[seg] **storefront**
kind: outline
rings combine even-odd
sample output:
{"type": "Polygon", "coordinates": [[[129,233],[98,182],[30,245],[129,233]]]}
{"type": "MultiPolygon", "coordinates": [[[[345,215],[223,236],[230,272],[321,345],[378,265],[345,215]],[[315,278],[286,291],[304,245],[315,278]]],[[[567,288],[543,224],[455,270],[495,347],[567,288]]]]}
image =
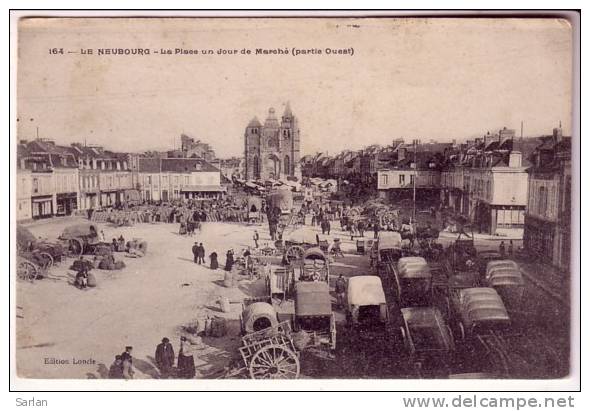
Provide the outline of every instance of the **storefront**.
{"type": "Polygon", "coordinates": [[[525,206],[513,206],[491,205],[484,202],[475,201],[473,209],[473,221],[476,229],[480,232],[494,235],[498,229],[507,229],[522,228],[524,225],[524,218],[525,206]]]}
{"type": "Polygon", "coordinates": [[[95,192],[86,192],[80,194],[80,209],[86,210],[89,209],[94,209],[98,208],[99,205],[98,200],[98,194],[95,192]]]}
{"type": "Polygon", "coordinates": [[[100,196],[100,202],[101,206],[105,207],[112,206],[116,205],[120,200],[120,196],[119,195],[118,190],[102,190],[100,196]]]}
{"type": "Polygon", "coordinates": [[[56,202],[57,206],[56,215],[71,215],[78,208],[77,201],[77,193],[73,192],[74,193],[63,193],[57,194],[56,198],[56,202]]]}
{"type": "Polygon", "coordinates": [[[35,219],[47,218],[52,217],[53,213],[53,199],[51,195],[47,195],[49,196],[44,196],[32,197],[31,201],[32,207],[32,218],[35,219]]]}
{"type": "Polygon", "coordinates": [[[124,191],[124,202],[129,205],[140,204],[141,202],[141,195],[139,191],[140,190],[129,189],[124,191]]]}

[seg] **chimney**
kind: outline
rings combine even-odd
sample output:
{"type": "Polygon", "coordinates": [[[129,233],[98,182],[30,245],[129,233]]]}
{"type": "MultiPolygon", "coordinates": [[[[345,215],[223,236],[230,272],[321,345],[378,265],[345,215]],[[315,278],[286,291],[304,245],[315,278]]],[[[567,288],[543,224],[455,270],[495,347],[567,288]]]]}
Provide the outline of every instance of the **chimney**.
{"type": "Polygon", "coordinates": [[[511,151],[509,157],[509,167],[512,168],[517,168],[522,166],[522,153],[518,151],[511,151]]]}

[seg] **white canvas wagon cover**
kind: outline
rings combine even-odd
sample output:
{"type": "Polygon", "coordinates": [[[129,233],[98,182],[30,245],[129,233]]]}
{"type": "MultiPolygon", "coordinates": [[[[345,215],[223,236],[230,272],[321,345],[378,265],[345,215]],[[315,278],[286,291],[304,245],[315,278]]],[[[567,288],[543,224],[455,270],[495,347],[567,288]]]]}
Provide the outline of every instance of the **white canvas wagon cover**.
{"type": "Polygon", "coordinates": [[[376,276],[357,276],[349,278],[348,282],[348,303],[351,305],[356,305],[361,306],[386,304],[385,296],[380,278],[376,276]]]}

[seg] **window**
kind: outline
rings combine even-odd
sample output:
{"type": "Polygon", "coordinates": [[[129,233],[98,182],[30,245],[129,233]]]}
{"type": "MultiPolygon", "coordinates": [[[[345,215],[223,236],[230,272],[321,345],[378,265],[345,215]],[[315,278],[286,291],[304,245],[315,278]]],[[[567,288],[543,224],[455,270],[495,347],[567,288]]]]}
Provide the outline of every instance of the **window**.
{"type": "Polygon", "coordinates": [[[185,176],[184,182],[185,180],[185,185],[189,185],[190,184],[189,180],[189,176],[185,176]]]}
{"type": "Polygon", "coordinates": [[[388,175],[386,174],[382,174],[381,177],[381,186],[383,187],[387,187],[388,185],[388,175]]]}
{"type": "Polygon", "coordinates": [[[539,215],[544,216],[546,212],[547,204],[547,191],[545,187],[540,187],[539,190],[539,215]]]}
{"type": "Polygon", "coordinates": [[[405,176],[404,174],[400,174],[399,177],[399,185],[401,186],[405,185],[405,176]]]}
{"type": "Polygon", "coordinates": [[[32,182],[33,192],[34,193],[38,193],[39,191],[39,182],[37,178],[33,178],[32,182]]]}
{"type": "Polygon", "coordinates": [[[284,158],[284,173],[286,174],[290,174],[290,159],[288,155],[287,154],[284,158]]]}
{"type": "Polygon", "coordinates": [[[146,177],[147,179],[147,184],[150,185],[152,184],[151,177],[152,176],[148,176],[146,177]]]}
{"type": "Polygon", "coordinates": [[[415,180],[415,175],[413,174],[411,175],[410,176],[410,185],[413,185],[415,180]]]}

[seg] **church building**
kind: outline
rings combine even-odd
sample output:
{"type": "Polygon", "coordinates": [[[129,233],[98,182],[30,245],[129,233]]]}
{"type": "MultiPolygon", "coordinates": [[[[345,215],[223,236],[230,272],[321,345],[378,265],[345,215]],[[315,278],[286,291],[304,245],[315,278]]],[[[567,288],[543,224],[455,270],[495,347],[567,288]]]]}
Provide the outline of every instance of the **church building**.
{"type": "Polygon", "coordinates": [[[245,128],[244,140],[245,146],[245,178],[265,180],[292,177],[302,178],[299,164],[300,156],[300,134],[297,119],[292,112],[288,102],[280,121],[276,117],[274,108],[270,108],[263,126],[255,116],[245,128]]]}

